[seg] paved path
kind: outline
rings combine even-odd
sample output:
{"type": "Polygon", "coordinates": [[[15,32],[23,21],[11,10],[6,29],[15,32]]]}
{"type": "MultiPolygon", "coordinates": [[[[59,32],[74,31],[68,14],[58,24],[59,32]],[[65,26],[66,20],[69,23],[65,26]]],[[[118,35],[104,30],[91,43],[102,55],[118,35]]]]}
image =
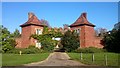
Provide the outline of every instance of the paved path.
{"type": "Polygon", "coordinates": [[[70,58],[66,53],[56,52],[52,53],[51,53],[47,59],[43,61],[39,62],[31,63],[29,64],[25,64],[25,66],[84,66],[86,65],[79,62],[73,60],[69,60],[70,58]]]}

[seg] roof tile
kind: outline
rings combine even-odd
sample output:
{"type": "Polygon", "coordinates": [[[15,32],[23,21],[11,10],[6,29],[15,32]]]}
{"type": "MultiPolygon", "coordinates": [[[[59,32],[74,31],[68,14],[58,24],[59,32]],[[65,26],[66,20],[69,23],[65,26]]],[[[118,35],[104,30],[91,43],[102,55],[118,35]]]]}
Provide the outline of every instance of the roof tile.
{"type": "Polygon", "coordinates": [[[35,25],[40,26],[44,26],[38,18],[32,13],[28,13],[28,21],[25,23],[19,26],[21,26],[22,27],[30,25],[35,25]]]}
{"type": "Polygon", "coordinates": [[[72,27],[79,26],[86,25],[95,27],[95,25],[94,25],[87,20],[87,13],[82,13],[80,17],[72,24],[69,26],[72,27]]]}

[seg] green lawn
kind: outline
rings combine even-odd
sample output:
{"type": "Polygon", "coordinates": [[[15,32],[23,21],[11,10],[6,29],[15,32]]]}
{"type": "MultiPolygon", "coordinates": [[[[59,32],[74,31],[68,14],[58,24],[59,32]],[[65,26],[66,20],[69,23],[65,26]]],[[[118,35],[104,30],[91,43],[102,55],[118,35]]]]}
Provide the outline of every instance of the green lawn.
{"type": "Polygon", "coordinates": [[[23,55],[15,54],[3,54],[2,57],[2,66],[18,66],[24,64],[35,62],[45,60],[49,55],[49,53],[42,53],[40,54],[21,54],[23,55]]]}
{"type": "Polygon", "coordinates": [[[92,54],[90,53],[84,53],[82,54],[83,58],[84,59],[80,60],[80,53],[68,53],[68,54],[71,58],[71,59],[79,61],[85,64],[93,65],[97,65],[104,66],[106,65],[105,58],[105,54],[107,55],[107,66],[118,66],[119,65],[118,62],[118,55],[120,55],[120,54],[112,53],[98,53],[94,53],[94,62],[92,62],[92,54]]]}

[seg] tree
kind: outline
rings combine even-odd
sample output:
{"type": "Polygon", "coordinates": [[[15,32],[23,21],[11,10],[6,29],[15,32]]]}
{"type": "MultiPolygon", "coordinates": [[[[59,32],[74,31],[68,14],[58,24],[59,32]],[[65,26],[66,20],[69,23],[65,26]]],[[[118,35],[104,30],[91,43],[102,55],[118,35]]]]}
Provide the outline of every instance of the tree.
{"type": "Polygon", "coordinates": [[[107,29],[105,28],[96,28],[95,32],[96,36],[103,37],[107,31],[107,29]]]}
{"type": "Polygon", "coordinates": [[[64,29],[69,28],[69,25],[67,24],[63,24],[64,29]]]}
{"type": "Polygon", "coordinates": [[[118,30],[120,27],[120,22],[117,22],[119,23],[115,24],[113,29],[114,29],[118,30]]]}
{"type": "Polygon", "coordinates": [[[16,30],[10,35],[13,36],[15,38],[17,38],[21,36],[19,30],[18,29],[14,29],[16,30]]]}
{"type": "Polygon", "coordinates": [[[8,28],[6,28],[1,25],[0,28],[1,31],[2,29],[1,34],[3,35],[0,35],[0,40],[1,38],[0,45],[2,46],[2,50],[5,52],[10,50],[14,48],[16,45],[15,39],[12,37],[11,36],[10,32],[6,29],[8,28]]]}
{"type": "Polygon", "coordinates": [[[104,49],[105,49],[110,52],[115,52],[120,53],[120,49],[119,51],[120,45],[120,26],[118,30],[114,29],[113,30],[108,32],[104,37],[103,39],[104,45],[104,49]]]}
{"type": "Polygon", "coordinates": [[[52,27],[50,26],[48,21],[44,19],[42,19],[40,20],[42,24],[48,27],[52,27]]]}
{"type": "Polygon", "coordinates": [[[71,52],[77,49],[79,46],[80,45],[79,40],[78,33],[77,35],[74,31],[72,32],[69,30],[66,32],[65,33],[61,39],[61,43],[63,46],[63,50],[64,48],[67,52],[71,52]]]}

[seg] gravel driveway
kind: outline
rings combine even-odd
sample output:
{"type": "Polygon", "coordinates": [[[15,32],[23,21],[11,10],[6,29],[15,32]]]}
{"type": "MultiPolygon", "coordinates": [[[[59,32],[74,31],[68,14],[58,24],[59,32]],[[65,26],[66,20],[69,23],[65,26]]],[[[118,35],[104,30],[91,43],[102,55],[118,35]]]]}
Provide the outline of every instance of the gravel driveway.
{"type": "Polygon", "coordinates": [[[51,53],[47,59],[43,61],[39,62],[32,63],[28,64],[23,65],[25,66],[84,66],[86,65],[79,62],[73,60],[69,60],[70,58],[66,53],[56,52],[52,53],[51,53]]]}

